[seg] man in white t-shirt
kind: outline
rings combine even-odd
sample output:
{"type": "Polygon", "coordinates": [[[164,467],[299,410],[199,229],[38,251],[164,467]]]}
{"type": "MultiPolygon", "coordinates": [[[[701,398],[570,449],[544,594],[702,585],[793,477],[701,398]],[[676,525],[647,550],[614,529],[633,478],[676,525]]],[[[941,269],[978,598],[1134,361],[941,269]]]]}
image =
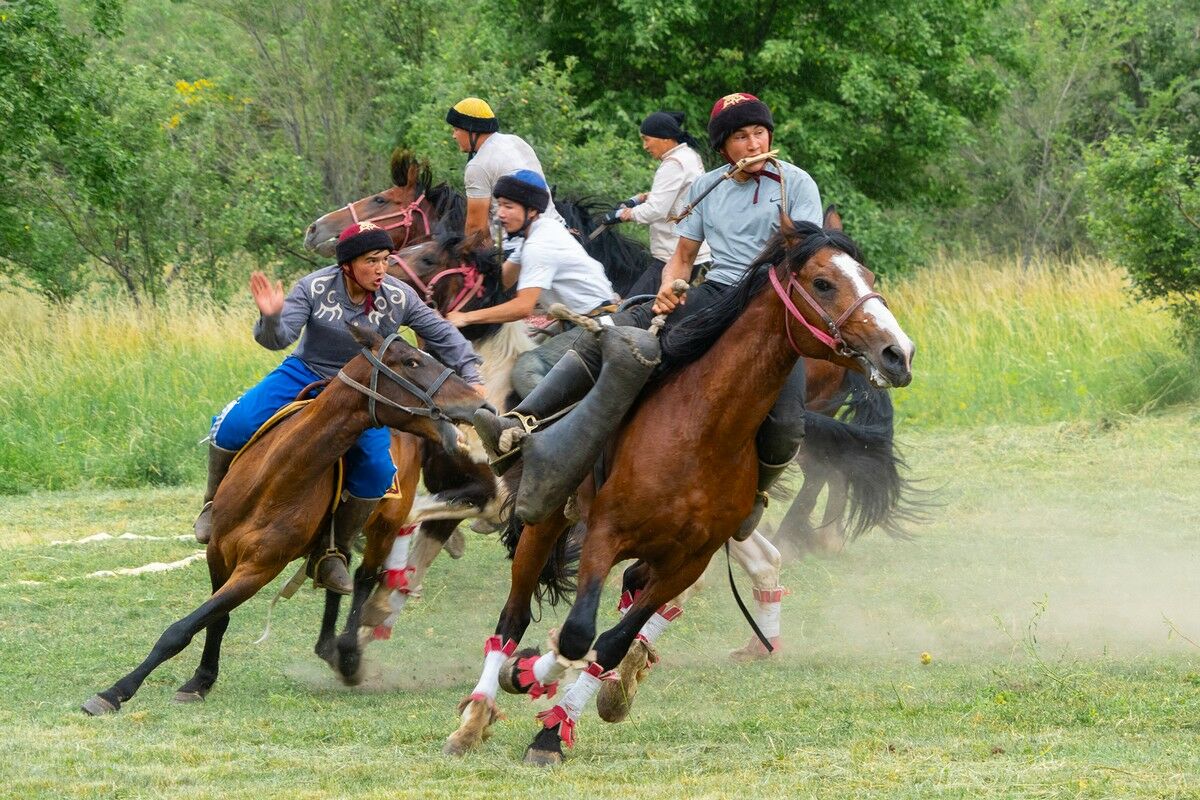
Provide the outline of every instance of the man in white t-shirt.
{"type": "Polygon", "coordinates": [[[524,238],[524,243],[511,262],[516,275],[506,272],[505,283],[515,276],[516,296],[511,300],[492,307],[448,313],[445,318],[457,327],[485,323],[501,323],[523,319],[536,312],[543,312],[554,303],[561,303],[576,313],[586,314],[613,303],[615,294],[601,264],[586,253],[579,241],[558,220],[546,215],[550,194],[543,177],[532,170],[519,170],[499,179],[492,190],[497,202],[497,216],[507,235],[524,238]]]}
{"type": "MultiPolygon", "coordinates": [[[[501,177],[520,170],[530,170],[545,178],[539,159],[530,145],[518,136],[500,132],[497,118],[488,103],[477,97],[468,97],[455,104],[447,113],[446,122],[452,126],[454,139],[461,151],[469,155],[464,177],[467,200],[467,212],[464,233],[468,235],[477,231],[487,232],[495,211],[493,189],[501,177]]],[[[543,215],[563,221],[551,200],[543,215]]]]}

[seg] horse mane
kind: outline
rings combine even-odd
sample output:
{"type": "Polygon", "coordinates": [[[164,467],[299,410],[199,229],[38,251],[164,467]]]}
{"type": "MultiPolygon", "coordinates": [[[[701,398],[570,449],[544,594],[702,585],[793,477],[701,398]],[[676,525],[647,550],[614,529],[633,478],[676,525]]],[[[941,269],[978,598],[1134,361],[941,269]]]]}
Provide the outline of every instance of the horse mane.
{"type": "Polygon", "coordinates": [[[464,228],[466,216],[466,197],[447,183],[443,182],[426,190],[425,195],[438,217],[437,233],[456,231],[461,232],[464,228]]]}
{"type": "Polygon", "coordinates": [[[842,231],[826,229],[808,221],[793,221],[795,232],[786,235],[782,232],[775,233],[741,279],[711,305],[673,326],[667,325],[661,337],[663,360],[660,372],[665,372],[692,362],[702,356],[745,310],[753,298],[763,290],[768,280],[769,271],[784,262],[794,265],[803,265],[825,246],[837,249],[862,263],[861,252],[853,240],[842,231]]]}
{"type": "Polygon", "coordinates": [[[396,148],[392,154],[390,164],[391,177],[394,185],[398,187],[405,187],[409,185],[409,176],[416,168],[415,185],[416,193],[419,194],[423,191],[427,191],[432,183],[432,173],[431,168],[427,160],[420,159],[412,152],[403,148],[396,148]]]}
{"type": "Polygon", "coordinates": [[[615,292],[623,297],[650,265],[651,258],[648,248],[636,241],[620,234],[610,227],[594,239],[589,238],[599,225],[596,215],[597,204],[589,198],[555,198],[555,206],[566,223],[566,228],[581,232],[586,253],[602,264],[615,292]]]}

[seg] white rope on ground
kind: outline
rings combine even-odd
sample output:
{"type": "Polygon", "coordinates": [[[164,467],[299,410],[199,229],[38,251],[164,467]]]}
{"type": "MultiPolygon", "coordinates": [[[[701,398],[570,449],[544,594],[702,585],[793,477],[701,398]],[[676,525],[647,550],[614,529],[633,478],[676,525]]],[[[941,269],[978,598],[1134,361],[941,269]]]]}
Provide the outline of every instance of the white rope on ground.
{"type": "Polygon", "coordinates": [[[109,541],[132,541],[136,540],[151,541],[182,541],[195,539],[193,534],[185,534],[177,536],[157,536],[136,534],[127,532],[119,535],[115,535],[105,532],[100,532],[75,540],[54,540],[50,542],[50,546],[56,546],[86,544],[109,541]]]}
{"type": "Polygon", "coordinates": [[[85,577],[92,578],[101,578],[121,576],[133,576],[150,573],[157,573],[171,571],[183,568],[197,561],[205,559],[207,551],[197,551],[183,559],[172,562],[152,562],[139,567],[127,568],[120,568],[113,570],[102,570],[87,574],[85,577]]]}

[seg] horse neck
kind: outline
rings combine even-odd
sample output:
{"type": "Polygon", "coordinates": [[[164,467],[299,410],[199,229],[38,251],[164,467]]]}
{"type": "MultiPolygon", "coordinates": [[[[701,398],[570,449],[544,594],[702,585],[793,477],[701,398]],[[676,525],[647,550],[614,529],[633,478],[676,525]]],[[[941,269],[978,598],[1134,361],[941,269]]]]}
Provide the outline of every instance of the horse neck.
{"type": "Polygon", "coordinates": [[[328,384],[287,430],[288,442],[287,449],[288,461],[298,469],[292,485],[306,486],[305,477],[316,477],[328,470],[354,443],[370,424],[364,396],[336,379],[328,384]]]}
{"type": "Polygon", "coordinates": [[[680,371],[676,384],[688,396],[706,399],[693,404],[697,410],[692,422],[733,441],[753,436],[777,399],[798,358],[788,341],[784,328],[783,305],[773,291],[767,287],[749,302],[745,310],[702,357],[680,371]]]}

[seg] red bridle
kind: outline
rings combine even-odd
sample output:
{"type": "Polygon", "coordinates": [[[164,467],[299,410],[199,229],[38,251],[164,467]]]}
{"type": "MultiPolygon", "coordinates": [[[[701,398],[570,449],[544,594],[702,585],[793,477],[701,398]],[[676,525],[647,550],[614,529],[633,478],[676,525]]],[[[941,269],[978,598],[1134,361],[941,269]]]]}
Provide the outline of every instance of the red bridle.
{"type": "Polygon", "coordinates": [[[443,314],[459,311],[473,298],[481,296],[485,289],[483,276],[475,266],[463,263],[459,267],[446,269],[437,273],[426,283],[419,276],[398,253],[392,253],[388,259],[391,263],[396,264],[404,271],[411,281],[423,293],[426,304],[432,307],[436,307],[433,297],[436,284],[444,278],[457,274],[463,276],[463,285],[446,309],[437,309],[443,314]]]}
{"type": "Polygon", "coordinates": [[[836,353],[845,357],[853,357],[861,355],[847,344],[841,333],[840,328],[855,311],[869,299],[877,298],[886,305],[886,300],[879,293],[869,292],[856,299],[854,303],[835,321],[824,309],[800,284],[794,274],[789,273],[788,283],[786,289],[780,280],[773,266],[769,271],[769,278],[773,288],[784,304],[787,314],[785,314],[785,330],[792,349],[800,355],[804,355],[793,339],[789,317],[799,320],[809,332],[813,336],[836,353]],[[789,291],[795,291],[826,324],[828,332],[822,330],[808,321],[792,301],[789,291]]]}
{"type": "MultiPolygon", "coordinates": [[[[397,249],[401,249],[407,245],[412,231],[414,214],[420,213],[424,228],[425,236],[429,236],[431,231],[428,216],[425,210],[420,207],[425,198],[425,194],[423,193],[403,209],[375,217],[370,217],[362,221],[374,223],[384,231],[402,227],[406,229],[404,241],[397,249]],[[399,217],[397,221],[384,225],[379,225],[379,221],[389,219],[393,217],[399,217]]],[[[360,222],[353,203],[346,206],[355,224],[360,222]]]]}

